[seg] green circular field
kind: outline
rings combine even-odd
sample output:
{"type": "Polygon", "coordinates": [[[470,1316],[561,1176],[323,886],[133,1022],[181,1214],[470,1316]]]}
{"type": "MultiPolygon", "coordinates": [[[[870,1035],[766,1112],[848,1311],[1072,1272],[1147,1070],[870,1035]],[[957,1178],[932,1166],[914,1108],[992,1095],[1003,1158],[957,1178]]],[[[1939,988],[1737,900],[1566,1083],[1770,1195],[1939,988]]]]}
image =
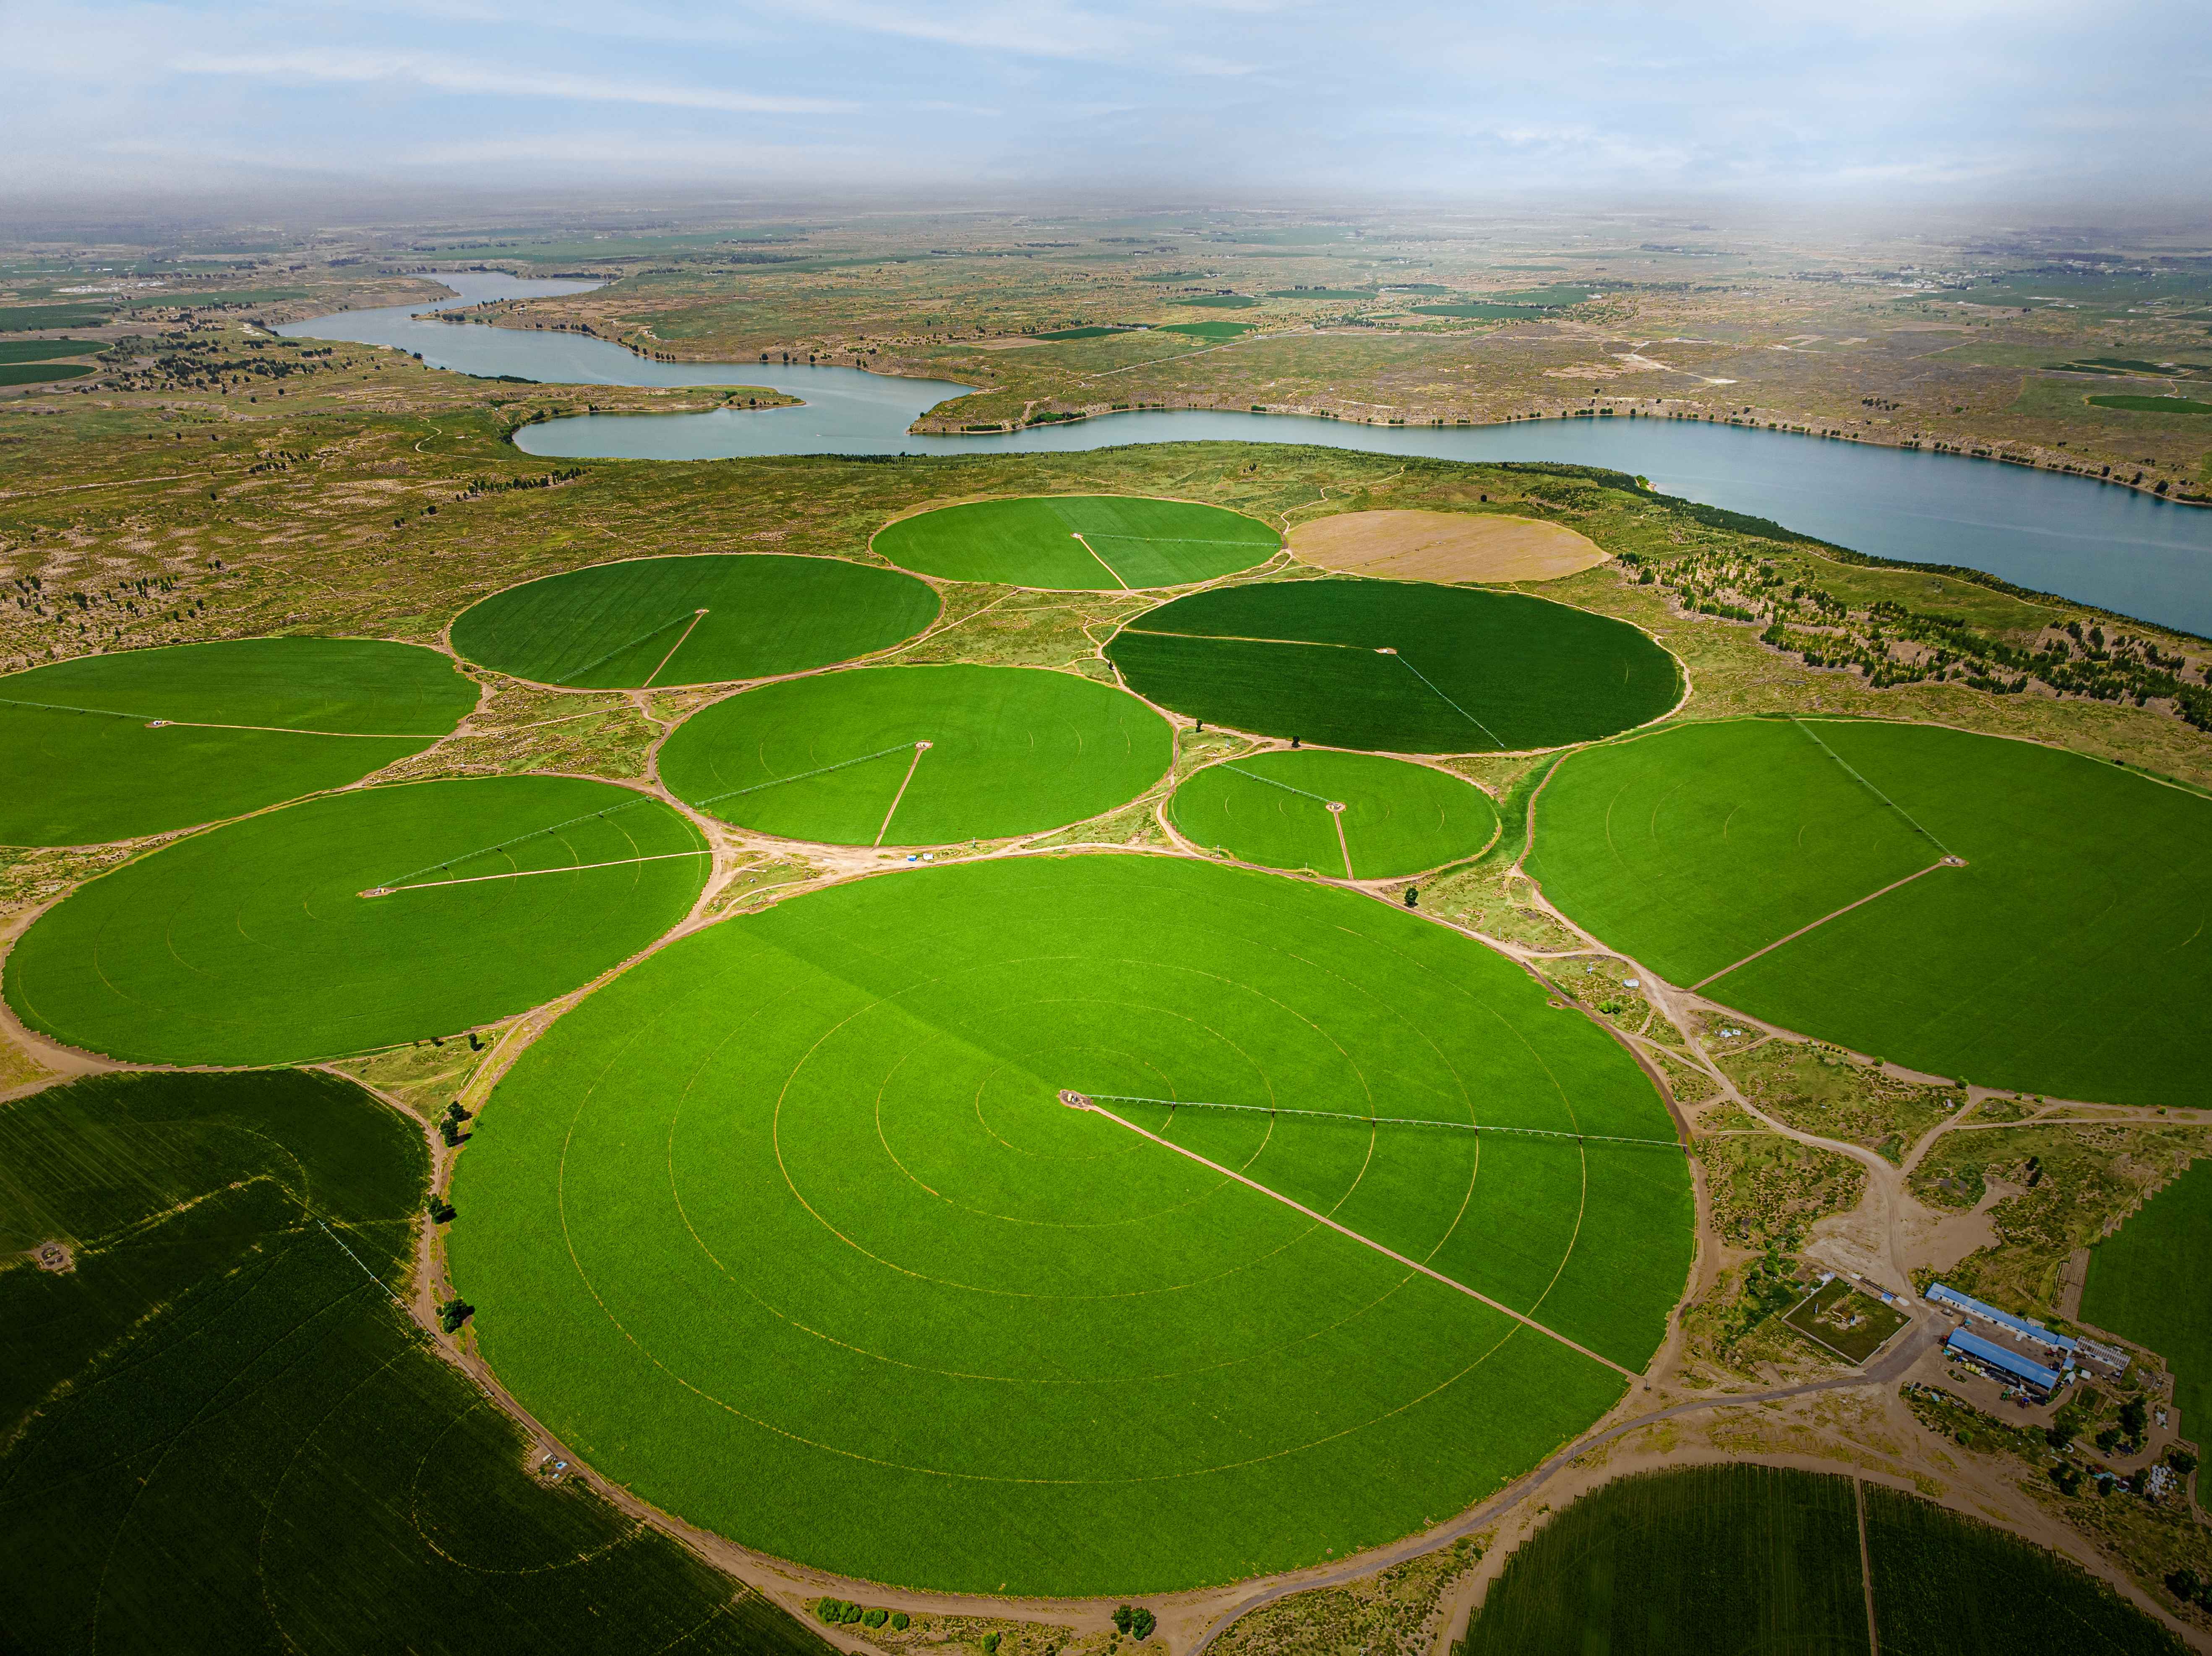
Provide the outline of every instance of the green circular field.
{"type": "Polygon", "coordinates": [[[1615,1403],[1660,1342],[1691,1259],[1688,1171],[1665,1107],[1626,1050],[1503,958],[1455,934],[1358,895],[1180,858],[1112,854],[998,859],[862,879],[689,935],[593,993],[526,1052],[485,1107],[458,1173],[451,1259],[487,1358],[526,1409],[604,1474],[667,1510],[772,1554],[878,1581],[1018,1595],[1158,1592],[1316,1563],[1440,1521],[1525,1470],[1615,1403]]]}
{"type": "Polygon", "coordinates": [[[939,614],[939,599],[926,584],[898,572],[833,558],[757,554],[638,559],[573,571],[507,589],[475,604],[452,624],[453,647],[470,660],[526,680],[580,688],[665,687],[754,679],[807,670],[884,650],[922,631],[939,614]]]}
{"type": "Polygon", "coordinates": [[[1264,562],[1281,549],[1282,536],[1268,525],[1223,507],[1141,497],[1066,495],[977,501],[927,512],[889,524],[874,537],[874,549],[902,567],[944,579],[1058,590],[1121,590],[1185,585],[1214,579],[1264,562]]]}
{"type": "Polygon", "coordinates": [[[2063,1098],[2142,1105],[2202,1105],[2212,1080],[2202,1025],[2212,988],[2211,802],[2073,753],[1933,726],[1808,718],[1680,725],[1565,758],[1540,793],[1528,870],[1569,917],[1665,978],[1756,1016],[1927,1072],[2063,1098]]]}
{"type": "Polygon", "coordinates": [[[132,1061],[242,1065],[302,1061],[447,1034],[521,1011],[574,989],[649,944],[686,915],[703,884],[708,858],[696,829],[663,802],[607,783],[527,776],[421,783],[341,793],[214,828],[88,883],[31,925],[6,961],[6,999],[27,1025],[70,1044],[132,1061]]]}
{"type": "Polygon", "coordinates": [[[1685,682],[1674,656],[1629,624],[1525,594],[1389,581],[1316,579],[1255,584],[1197,592],[1140,615],[1115,635],[1107,653],[1138,695],[1206,723],[1339,748],[1417,753],[1523,750],[1589,742],[1659,718],[1680,701],[1685,682]]]}
{"type": "Polygon", "coordinates": [[[844,845],[925,846],[1037,832],[1095,816],[1137,797],[1167,772],[1173,754],[1170,726],[1154,711],[1118,688],[1054,670],[971,664],[859,669],[810,676],[747,691],[701,711],[671,736],[659,752],[660,776],[672,792],[694,807],[747,829],[797,840],[844,845]]]}
{"type": "Polygon", "coordinates": [[[443,653],[416,646],[370,640],[277,638],[203,644],[79,658],[0,678],[0,845],[50,846],[101,843],[174,830],[349,784],[427,747],[473,711],[479,690],[443,653]]]}
{"type": "Polygon", "coordinates": [[[1223,850],[1246,862],[1364,881],[1411,875],[1478,853],[1496,835],[1499,819],[1487,796],[1472,784],[1431,767],[1372,755],[1306,749],[1271,750],[1209,766],[1187,777],[1174,794],[1170,812],[1176,829],[1199,846],[1223,850]]]}

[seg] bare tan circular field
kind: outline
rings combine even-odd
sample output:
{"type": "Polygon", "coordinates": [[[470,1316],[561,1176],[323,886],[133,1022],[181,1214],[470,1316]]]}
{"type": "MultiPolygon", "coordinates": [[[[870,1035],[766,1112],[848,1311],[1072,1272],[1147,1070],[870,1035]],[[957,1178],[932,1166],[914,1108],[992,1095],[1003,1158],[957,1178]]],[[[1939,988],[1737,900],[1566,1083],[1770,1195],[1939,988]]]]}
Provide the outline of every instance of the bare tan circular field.
{"type": "Polygon", "coordinates": [[[1508,516],[1413,510],[1384,510],[1336,515],[1299,525],[1290,531],[1290,548],[1304,561],[1338,572],[1437,581],[1543,581],[1570,574],[1606,561],[1610,555],[1585,537],[1560,525],[1508,516]]]}

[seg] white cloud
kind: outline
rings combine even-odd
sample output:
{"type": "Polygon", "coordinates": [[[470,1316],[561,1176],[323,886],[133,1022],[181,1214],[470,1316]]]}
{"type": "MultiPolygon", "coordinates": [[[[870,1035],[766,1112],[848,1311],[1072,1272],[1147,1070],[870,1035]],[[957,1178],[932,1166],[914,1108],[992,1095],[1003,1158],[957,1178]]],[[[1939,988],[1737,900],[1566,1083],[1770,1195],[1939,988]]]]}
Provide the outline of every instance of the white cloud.
{"type": "Polygon", "coordinates": [[[817,115],[850,113],[857,106],[850,100],[774,95],[676,83],[608,78],[566,72],[489,67],[429,53],[310,48],[275,52],[188,52],[173,64],[179,73],[357,83],[405,82],[441,93],[544,98],[572,101],[621,103],[738,113],[817,115]]]}

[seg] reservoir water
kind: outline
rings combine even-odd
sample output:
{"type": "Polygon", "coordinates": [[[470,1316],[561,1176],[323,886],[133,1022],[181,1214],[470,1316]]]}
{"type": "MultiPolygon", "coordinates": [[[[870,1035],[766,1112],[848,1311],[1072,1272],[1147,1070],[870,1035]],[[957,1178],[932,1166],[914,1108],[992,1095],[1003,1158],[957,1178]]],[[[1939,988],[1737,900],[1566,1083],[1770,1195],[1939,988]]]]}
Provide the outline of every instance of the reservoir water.
{"type": "Polygon", "coordinates": [[[1611,417],[1455,428],[1368,426],[1310,417],[1194,411],[1133,412],[1012,433],[924,437],[906,429],[921,413],[970,388],[950,382],[900,379],[847,367],[654,362],[611,343],[575,335],[416,319],[428,310],[581,290],[590,282],[521,280],[489,272],[441,275],[459,296],[435,305],[348,312],[282,327],[283,334],[370,343],[418,353],[431,365],[486,377],[512,375],[543,383],[640,386],[762,385],[805,398],[805,406],[775,410],[580,416],[530,425],[517,434],[518,446],[538,457],[687,460],[805,453],[933,454],[1078,451],[1138,443],[1199,440],[1292,442],[1453,460],[1554,460],[1602,466],[1644,476],[1661,491],[1774,520],[1796,531],[1881,557],[1974,567],[2021,585],[2212,637],[2212,509],[2181,507],[2121,487],[1989,461],[1697,422],[1611,417]]]}

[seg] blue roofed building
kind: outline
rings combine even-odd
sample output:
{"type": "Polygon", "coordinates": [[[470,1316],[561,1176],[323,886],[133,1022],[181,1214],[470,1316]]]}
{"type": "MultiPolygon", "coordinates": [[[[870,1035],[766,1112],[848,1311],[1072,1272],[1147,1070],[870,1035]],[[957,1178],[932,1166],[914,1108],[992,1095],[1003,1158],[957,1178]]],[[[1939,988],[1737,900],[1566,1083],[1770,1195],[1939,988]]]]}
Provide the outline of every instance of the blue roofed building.
{"type": "Polygon", "coordinates": [[[2047,1399],[2060,1382],[2060,1373],[2027,1358],[2014,1350],[1960,1328],[1954,1331],[1945,1343],[1945,1350],[1953,1356],[1972,1362],[2000,1380],[2023,1387],[2039,1402],[2047,1399]]]}
{"type": "Polygon", "coordinates": [[[2018,1338],[2030,1341],[2064,1357],[2071,1356],[2078,1343],[2074,1338],[2061,1335],[2033,1320],[2008,1313],[1938,1283],[1930,1286],[1924,1296],[1928,1302],[1942,1306],[1970,1318],[1990,1323],[2018,1338]]]}

